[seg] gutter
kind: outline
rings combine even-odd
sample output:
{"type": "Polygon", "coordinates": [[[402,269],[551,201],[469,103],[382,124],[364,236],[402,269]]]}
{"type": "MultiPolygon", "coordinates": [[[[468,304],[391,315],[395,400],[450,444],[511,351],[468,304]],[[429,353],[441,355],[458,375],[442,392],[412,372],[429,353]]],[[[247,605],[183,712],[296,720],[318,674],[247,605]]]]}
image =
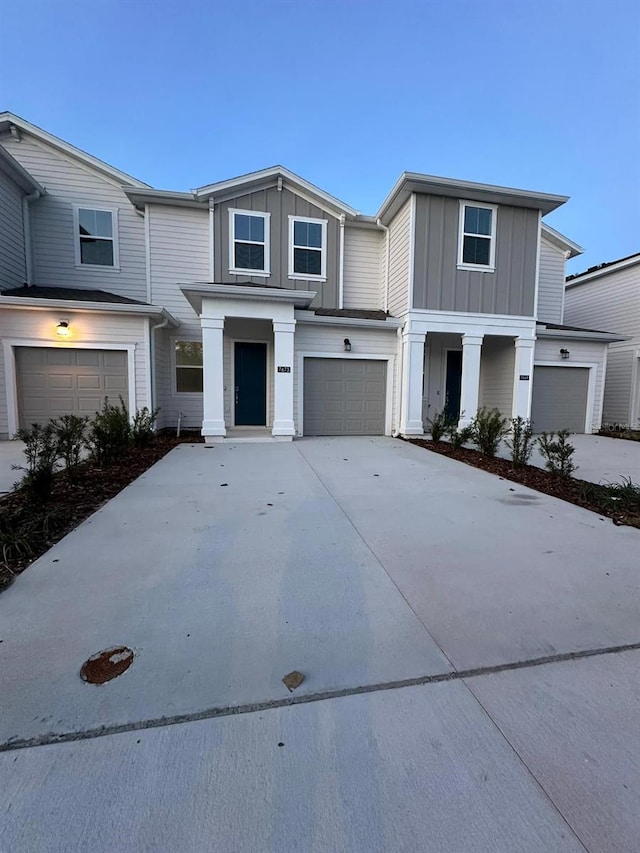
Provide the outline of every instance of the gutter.
{"type": "Polygon", "coordinates": [[[607,343],[620,342],[631,338],[628,336],[624,336],[606,332],[599,332],[577,331],[536,328],[536,338],[588,340],[596,342],[607,343]]]}
{"type": "Polygon", "coordinates": [[[294,315],[297,323],[303,325],[318,325],[365,327],[392,330],[401,328],[404,324],[404,320],[392,317],[382,320],[362,318],[325,316],[321,315],[319,316],[304,310],[295,310],[294,315]]]}
{"type": "Polygon", "coordinates": [[[384,295],[384,310],[388,312],[389,292],[389,269],[390,247],[390,242],[389,227],[384,225],[378,217],[376,223],[385,233],[385,272],[384,295]]]}
{"type": "Polygon", "coordinates": [[[156,348],[155,344],[156,336],[156,330],[169,327],[169,318],[165,317],[161,322],[150,326],[150,347],[149,351],[150,361],[150,392],[151,412],[155,411],[157,398],[157,389],[156,385],[157,381],[155,364],[156,348]]]}
{"type": "Polygon", "coordinates": [[[159,316],[167,319],[170,326],[175,328],[179,326],[180,322],[161,306],[120,303],[100,303],[80,302],[76,300],[32,298],[3,296],[0,295],[0,309],[46,310],[57,309],[70,310],[81,313],[114,313],[149,316],[150,317],[159,316]]]}
{"type": "Polygon", "coordinates": [[[31,232],[30,215],[29,205],[35,201],[42,197],[43,193],[37,188],[35,191],[28,195],[23,196],[22,201],[23,228],[24,238],[25,270],[27,284],[33,284],[33,258],[31,232]]]}

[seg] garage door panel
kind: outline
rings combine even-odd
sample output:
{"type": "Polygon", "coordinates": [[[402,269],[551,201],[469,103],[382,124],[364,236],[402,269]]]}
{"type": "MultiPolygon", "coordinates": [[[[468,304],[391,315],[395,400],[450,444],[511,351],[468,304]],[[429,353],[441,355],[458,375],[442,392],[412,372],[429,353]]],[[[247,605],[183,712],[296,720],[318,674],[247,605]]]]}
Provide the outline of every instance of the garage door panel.
{"type": "Polygon", "coordinates": [[[565,366],[539,366],[534,367],[534,377],[531,421],[534,432],[547,432],[567,429],[576,433],[584,433],[585,427],[587,402],[588,398],[589,369],[565,366]]]}
{"type": "Polygon", "coordinates": [[[306,358],[304,364],[304,432],[308,435],[359,435],[368,434],[379,435],[384,433],[387,363],[383,360],[306,358]]]}

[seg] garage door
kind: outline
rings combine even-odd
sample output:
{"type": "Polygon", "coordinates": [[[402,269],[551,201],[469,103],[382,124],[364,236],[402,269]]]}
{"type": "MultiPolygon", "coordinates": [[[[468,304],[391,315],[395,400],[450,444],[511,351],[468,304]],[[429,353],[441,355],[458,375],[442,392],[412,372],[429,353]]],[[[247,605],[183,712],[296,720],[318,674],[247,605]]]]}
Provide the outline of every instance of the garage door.
{"type": "Polygon", "coordinates": [[[531,421],[534,432],[555,431],[566,428],[575,433],[583,433],[585,429],[589,374],[589,368],[543,366],[535,366],[534,371],[533,396],[531,421]]]}
{"type": "Polygon", "coordinates": [[[93,416],[102,406],[106,395],[115,403],[120,395],[128,403],[127,356],[126,351],[35,347],[20,347],[15,349],[18,396],[19,420],[20,426],[44,422],[68,413],[93,416]]]}
{"type": "Polygon", "coordinates": [[[387,362],[371,360],[306,358],[304,362],[304,434],[309,435],[384,435],[387,362]]]}

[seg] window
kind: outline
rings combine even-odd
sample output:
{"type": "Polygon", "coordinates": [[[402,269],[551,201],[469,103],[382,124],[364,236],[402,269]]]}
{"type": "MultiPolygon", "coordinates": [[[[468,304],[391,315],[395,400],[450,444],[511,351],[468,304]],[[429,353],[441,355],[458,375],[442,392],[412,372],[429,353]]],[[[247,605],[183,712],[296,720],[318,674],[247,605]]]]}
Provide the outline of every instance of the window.
{"type": "Polygon", "coordinates": [[[108,209],[97,209],[78,206],[74,206],[75,245],[76,251],[76,265],[99,266],[104,267],[117,268],[119,264],[117,238],[117,211],[108,209]]]}
{"type": "Polygon", "coordinates": [[[460,228],[458,262],[458,267],[465,269],[481,269],[485,271],[493,271],[495,267],[495,236],[497,209],[494,205],[477,205],[466,202],[460,202],[460,228]]]}
{"type": "Polygon", "coordinates": [[[326,220],[302,218],[289,216],[289,278],[318,279],[326,279],[326,242],[327,224],[326,220]]]}
{"type": "Polygon", "coordinates": [[[266,276],[270,275],[270,249],[269,244],[270,214],[230,209],[230,248],[229,271],[233,273],[244,273],[252,275],[266,276]]]}
{"type": "Polygon", "coordinates": [[[203,363],[202,342],[196,341],[175,341],[176,391],[180,393],[203,393],[203,363]]]}

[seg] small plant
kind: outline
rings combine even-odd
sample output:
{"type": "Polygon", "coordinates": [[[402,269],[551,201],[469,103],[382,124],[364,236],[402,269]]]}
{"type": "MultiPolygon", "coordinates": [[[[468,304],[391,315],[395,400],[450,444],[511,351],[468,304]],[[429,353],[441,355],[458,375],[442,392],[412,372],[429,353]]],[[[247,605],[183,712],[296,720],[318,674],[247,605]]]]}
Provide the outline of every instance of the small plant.
{"type": "Polygon", "coordinates": [[[474,433],[472,425],[468,425],[459,430],[455,423],[449,427],[448,434],[450,443],[453,449],[460,449],[465,444],[473,440],[474,436],[474,433]]]}
{"type": "Polygon", "coordinates": [[[68,477],[72,477],[74,468],[78,465],[83,447],[85,446],[86,430],[88,422],[88,417],[82,417],[72,414],[67,414],[51,422],[57,442],[58,455],[64,462],[68,477]]]}
{"type": "Polygon", "coordinates": [[[448,434],[455,421],[445,408],[436,413],[433,418],[428,420],[427,422],[429,426],[432,440],[436,442],[440,441],[444,435],[448,434]]]}
{"type": "Polygon", "coordinates": [[[508,432],[508,421],[497,408],[489,409],[483,407],[479,409],[472,423],[472,430],[473,440],[483,454],[491,457],[495,457],[501,441],[508,432]]]}
{"type": "Polygon", "coordinates": [[[21,440],[25,443],[24,454],[27,462],[26,466],[13,465],[13,469],[25,472],[23,479],[15,486],[24,488],[31,500],[38,503],[45,502],[50,497],[53,484],[53,479],[58,459],[58,452],[56,435],[51,422],[44,426],[35,423],[29,428],[21,428],[14,437],[21,440]]]}
{"type": "Polygon", "coordinates": [[[86,445],[97,462],[102,465],[112,465],[125,454],[130,445],[132,438],[132,429],[128,414],[122,397],[120,397],[120,405],[112,405],[106,397],[102,410],[98,412],[89,426],[88,438],[86,445]]]}
{"type": "Polygon", "coordinates": [[[139,447],[146,446],[151,442],[155,434],[154,430],[159,410],[157,409],[150,411],[146,406],[141,409],[136,410],[132,425],[131,433],[134,444],[139,447]]]}
{"type": "Polygon", "coordinates": [[[523,467],[527,465],[530,459],[534,446],[534,440],[530,422],[529,420],[519,416],[511,420],[511,438],[505,442],[511,453],[512,460],[514,467],[523,467]]]}
{"type": "Polygon", "coordinates": [[[564,429],[556,433],[543,433],[538,439],[538,444],[542,455],[545,460],[545,467],[552,474],[563,477],[571,477],[576,468],[572,458],[576,448],[567,440],[571,434],[569,430],[564,429]]]}

